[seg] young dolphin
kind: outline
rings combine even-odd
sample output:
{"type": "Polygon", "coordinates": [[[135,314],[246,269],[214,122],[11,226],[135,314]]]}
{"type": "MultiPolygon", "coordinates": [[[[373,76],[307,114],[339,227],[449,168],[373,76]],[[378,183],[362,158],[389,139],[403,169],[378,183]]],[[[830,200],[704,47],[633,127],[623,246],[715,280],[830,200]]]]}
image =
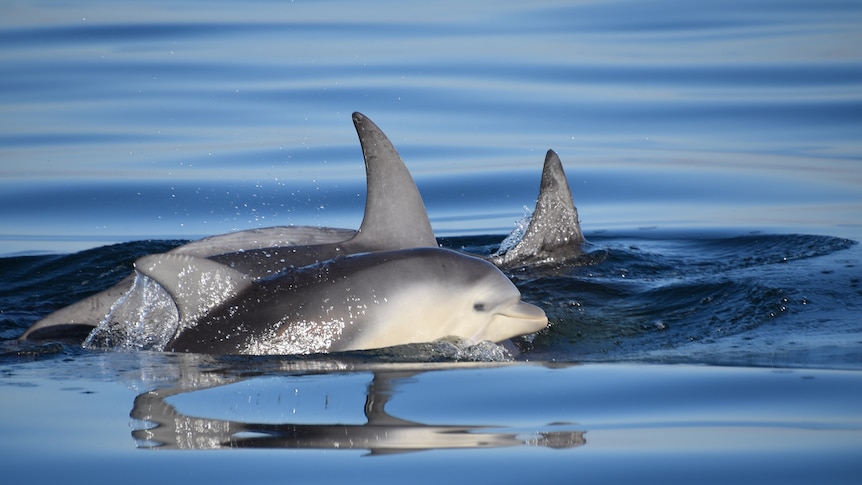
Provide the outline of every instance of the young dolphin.
{"type": "MultiPolygon", "coordinates": [[[[301,354],[369,349],[432,341],[451,336],[478,342],[486,340],[500,342],[513,337],[537,332],[547,326],[547,318],[540,308],[520,301],[520,292],[502,272],[487,261],[443,248],[416,248],[351,255],[257,279],[210,259],[174,254],[151,255],[140,258],[135,264],[137,271],[166,289],[177,306],[176,320],[160,342],[155,343],[154,350],[225,354],[301,354]]],[[[136,308],[128,314],[109,315],[109,320],[124,321],[122,325],[137,326],[136,318],[146,318],[147,311],[136,308]]],[[[101,326],[93,332],[90,340],[99,340],[101,326]]]]}
{"type": "MultiPolygon", "coordinates": [[[[343,255],[372,251],[438,246],[424,204],[412,178],[396,150],[383,132],[369,119],[357,111],[352,117],[360,142],[366,166],[367,190],[365,213],[359,230],[304,227],[277,227],[244,231],[206,238],[177,247],[170,253],[209,257],[230,253],[221,260],[243,268],[250,274],[262,276],[280,271],[288,266],[301,266],[343,255]]],[[[134,280],[134,272],[114,286],[52,313],[35,323],[24,332],[20,339],[56,338],[70,335],[81,336],[93,329],[108,312],[113,304],[131,288],[134,280]]]]}

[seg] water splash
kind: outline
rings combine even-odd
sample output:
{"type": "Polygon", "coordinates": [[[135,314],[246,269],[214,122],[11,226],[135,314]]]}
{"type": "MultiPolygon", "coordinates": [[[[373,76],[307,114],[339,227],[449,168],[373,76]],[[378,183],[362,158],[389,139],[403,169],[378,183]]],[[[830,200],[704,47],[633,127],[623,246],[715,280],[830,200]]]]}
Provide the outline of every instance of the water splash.
{"type": "Polygon", "coordinates": [[[532,216],[532,212],[530,208],[524,205],[524,215],[515,223],[515,227],[511,233],[501,242],[498,250],[490,256],[494,257],[505,254],[520,243],[529,226],[532,216]]]}
{"type": "Polygon", "coordinates": [[[163,287],[147,276],[136,274],[134,282],[129,291],[113,305],[109,313],[90,334],[82,346],[89,349],[144,350],[163,351],[168,343],[175,335],[179,326],[179,317],[177,308],[171,297],[163,287]]]}

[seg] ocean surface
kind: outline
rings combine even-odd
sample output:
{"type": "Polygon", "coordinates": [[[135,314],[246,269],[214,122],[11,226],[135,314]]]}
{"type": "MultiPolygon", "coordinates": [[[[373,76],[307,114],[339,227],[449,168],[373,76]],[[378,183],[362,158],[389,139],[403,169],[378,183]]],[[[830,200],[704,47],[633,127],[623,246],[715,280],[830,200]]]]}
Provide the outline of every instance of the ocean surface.
{"type": "Polygon", "coordinates": [[[294,482],[529,483],[537,481],[720,483],[857,483],[862,473],[862,59],[862,3],[849,1],[618,1],[597,2],[228,2],[5,2],[0,8],[0,432],[0,474],[16,483],[81,480],[96,482],[294,482]],[[67,342],[20,343],[16,339],[34,320],[126,277],[135,258],[205,236],[279,224],[358,228],[364,208],[365,180],[361,153],[350,116],[354,110],[366,114],[390,137],[416,180],[441,245],[487,255],[526,217],[536,201],[544,152],[553,148],[563,161],[588,244],[586,255],[574,264],[509,272],[527,300],[544,308],[552,325],[521,343],[527,351],[513,358],[487,346],[467,347],[454,343],[322,356],[244,357],[89,351],[67,342]]]}

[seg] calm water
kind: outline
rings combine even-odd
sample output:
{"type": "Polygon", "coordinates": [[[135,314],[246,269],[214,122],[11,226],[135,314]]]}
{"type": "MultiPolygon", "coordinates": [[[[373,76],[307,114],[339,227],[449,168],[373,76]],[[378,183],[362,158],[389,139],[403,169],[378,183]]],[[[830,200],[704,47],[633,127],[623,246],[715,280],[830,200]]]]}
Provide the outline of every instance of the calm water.
{"type": "Polygon", "coordinates": [[[853,2],[701,2],[697,9],[684,2],[622,2],[545,2],[441,3],[406,7],[395,1],[358,6],[345,2],[170,3],[78,2],[73,6],[16,1],[3,7],[0,154],[2,169],[0,252],[80,249],[110,242],[157,237],[194,237],[256,226],[304,223],[356,228],[362,212],[363,168],[349,113],[362,110],[388,133],[414,174],[439,235],[506,233],[534,200],[544,151],[554,147],[566,164],[586,230],[646,226],[750,226],[859,235],[862,113],[860,7],[853,2]]]}
{"type": "Polygon", "coordinates": [[[374,2],[7,2],[0,9],[0,189],[0,399],[3,474],[29,481],[101,474],[105,479],[187,481],[186,476],[265,481],[349,479],[365,474],[387,481],[413,473],[428,481],[564,479],[714,481],[851,481],[860,474],[862,338],[860,273],[862,219],[862,6],[856,2],[760,1],[739,2],[439,2],[420,5],[374,2]],[[481,253],[490,251],[535,202],[544,152],[553,147],[564,163],[591,249],[591,265],[512,274],[527,299],[545,307],[553,324],[516,363],[482,367],[450,361],[477,356],[453,348],[405,360],[378,353],[315,359],[215,359],[196,356],[91,353],[69,346],[22,347],[13,341],[33,320],[123,277],[136,257],[197,237],[253,227],[302,224],[357,228],[363,214],[364,170],[350,112],[363,111],[389,135],[416,179],[436,232],[448,246],[481,253]],[[170,433],[173,419],[235,434],[170,433]],[[172,451],[147,448],[201,448],[224,442],[256,451],[172,451]],[[328,438],[340,433],[374,442],[357,450],[328,438]],[[384,412],[364,412],[371,399],[388,404],[384,412]],[[409,444],[425,451],[389,453],[409,444]],[[388,444],[374,432],[401,437],[388,444]]]}

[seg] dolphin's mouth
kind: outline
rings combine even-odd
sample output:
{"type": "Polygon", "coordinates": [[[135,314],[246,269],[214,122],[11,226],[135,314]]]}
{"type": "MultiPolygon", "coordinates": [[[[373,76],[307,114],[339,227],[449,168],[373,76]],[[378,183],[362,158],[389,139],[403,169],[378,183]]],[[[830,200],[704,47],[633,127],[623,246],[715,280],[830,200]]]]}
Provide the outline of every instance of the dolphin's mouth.
{"type": "Polygon", "coordinates": [[[513,319],[517,319],[524,327],[532,329],[524,333],[531,333],[536,332],[546,327],[548,323],[548,319],[544,311],[540,308],[534,305],[520,301],[518,301],[500,311],[500,314],[513,319]]]}

